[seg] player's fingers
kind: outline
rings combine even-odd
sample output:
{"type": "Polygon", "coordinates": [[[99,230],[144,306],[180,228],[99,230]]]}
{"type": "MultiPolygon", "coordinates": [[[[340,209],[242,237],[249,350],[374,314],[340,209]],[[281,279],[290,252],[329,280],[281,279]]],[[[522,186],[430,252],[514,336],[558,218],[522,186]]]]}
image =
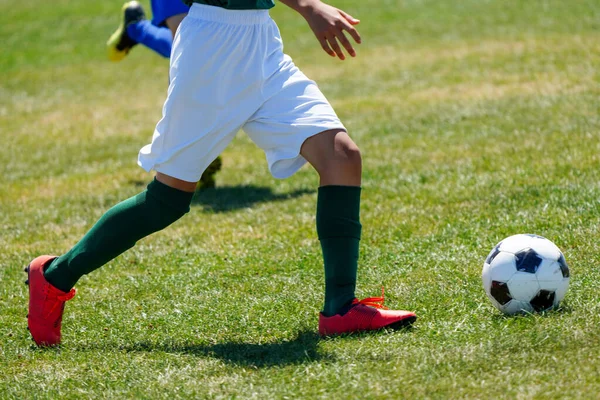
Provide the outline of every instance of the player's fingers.
{"type": "Polygon", "coordinates": [[[349,40],[348,40],[344,34],[343,30],[341,30],[336,33],[336,37],[339,42],[341,43],[348,53],[349,54],[353,57],[355,57],[356,53],[352,45],[349,40]]]}
{"type": "Polygon", "coordinates": [[[328,34],[327,37],[328,44],[335,53],[341,60],[345,60],[345,56],[338,43],[334,34],[328,34]]]}
{"type": "Polygon", "coordinates": [[[354,25],[356,25],[360,23],[360,20],[357,19],[353,17],[347,13],[341,10],[339,10],[341,15],[351,24],[354,25]]]}
{"type": "Polygon", "coordinates": [[[336,57],[336,53],[330,48],[328,41],[326,38],[320,38],[319,41],[323,50],[328,54],[333,57],[336,57]]]}
{"type": "Polygon", "coordinates": [[[348,32],[357,43],[361,43],[361,37],[357,30],[349,23],[344,21],[342,29],[348,32]]]}

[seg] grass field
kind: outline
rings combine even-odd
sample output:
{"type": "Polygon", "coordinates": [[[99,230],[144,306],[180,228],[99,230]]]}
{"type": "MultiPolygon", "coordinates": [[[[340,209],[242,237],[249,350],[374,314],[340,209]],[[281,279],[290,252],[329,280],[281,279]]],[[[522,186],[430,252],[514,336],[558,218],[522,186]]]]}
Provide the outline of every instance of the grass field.
{"type": "Polygon", "coordinates": [[[76,298],[66,305],[62,349],[40,350],[33,346],[26,329],[27,295],[22,269],[35,255],[66,252],[110,206],[141,191],[152,176],[136,166],[137,151],[149,141],[166,93],[168,61],[138,47],[121,63],[106,62],[104,43],[117,24],[121,1],[0,1],[0,133],[0,252],[0,398],[327,398],[336,399],[463,398],[494,399],[598,398],[600,386],[600,3],[596,0],[503,1],[499,0],[349,0],[332,2],[362,20],[359,28],[364,40],[355,59],[339,62],[324,54],[302,18],[280,3],[271,13],[280,26],[287,50],[307,75],[318,81],[363,152],[364,169],[359,297],[375,296],[385,285],[387,305],[415,311],[420,316],[412,331],[370,334],[321,340],[315,333],[323,294],[322,261],[314,227],[317,176],[308,166],[288,180],[278,181],[269,176],[262,151],[241,133],[225,152],[217,188],[196,194],[191,213],[168,229],[141,241],[136,247],[80,281],[76,298]],[[572,271],[571,286],[561,309],[541,315],[504,317],[488,302],[479,279],[484,258],[497,241],[516,233],[535,233],[551,238],[563,251],[572,271]]]}

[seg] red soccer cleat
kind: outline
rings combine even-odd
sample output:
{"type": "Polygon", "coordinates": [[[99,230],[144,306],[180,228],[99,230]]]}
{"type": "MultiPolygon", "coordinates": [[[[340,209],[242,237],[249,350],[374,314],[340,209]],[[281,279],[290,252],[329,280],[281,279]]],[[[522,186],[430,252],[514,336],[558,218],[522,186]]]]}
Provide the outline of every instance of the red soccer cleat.
{"type": "Polygon", "coordinates": [[[376,330],[387,328],[395,330],[411,326],[416,320],[416,316],[413,312],[398,310],[390,310],[383,305],[384,299],[382,288],[382,297],[377,297],[367,298],[362,300],[354,299],[350,309],[343,315],[337,314],[330,317],[326,317],[321,313],[319,317],[319,335],[324,336],[335,335],[347,333],[376,330]]]}
{"type": "Polygon", "coordinates": [[[75,294],[75,288],[66,293],[52,286],[44,277],[44,268],[57,256],[41,256],[34,259],[25,270],[28,274],[28,279],[25,283],[29,285],[29,302],[28,327],[35,343],[39,346],[54,346],[59,344],[61,339],[61,323],[65,302],[73,298],[75,294]]]}

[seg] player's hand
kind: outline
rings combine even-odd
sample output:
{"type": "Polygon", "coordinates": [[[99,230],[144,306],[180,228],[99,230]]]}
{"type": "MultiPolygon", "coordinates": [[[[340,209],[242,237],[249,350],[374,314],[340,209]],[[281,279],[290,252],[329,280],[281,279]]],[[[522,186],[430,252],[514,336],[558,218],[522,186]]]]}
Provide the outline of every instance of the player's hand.
{"type": "Polygon", "coordinates": [[[319,1],[315,3],[312,7],[302,14],[319,41],[324,51],[333,57],[337,57],[342,60],[345,60],[345,55],[341,47],[342,46],[350,56],[355,57],[356,53],[351,43],[346,36],[345,31],[353,38],[356,43],[361,44],[361,38],[354,26],[360,23],[360,21],[341,10],[326,4],[319,1]]]}

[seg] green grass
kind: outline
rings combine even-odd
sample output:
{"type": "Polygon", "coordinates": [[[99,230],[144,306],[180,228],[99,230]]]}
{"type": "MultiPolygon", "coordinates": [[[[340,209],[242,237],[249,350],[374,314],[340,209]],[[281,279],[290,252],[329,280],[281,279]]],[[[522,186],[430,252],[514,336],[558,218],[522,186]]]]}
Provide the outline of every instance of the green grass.
{"type": "Polygon", "coordinates": [[[273,11],[290,54],[307,75],[318,81],[363,151],[364,171],[359,297],[374,296],[385,285],[387,305],[417,311],[419,319],[411,331],[319,340],[315,332],[323,294],[322,262],[314,228],[317,175],[308,167],[283,182],[270,178],[262,152],[241,134],[225,152],[217,188],[197,195],[189,215],[78,282],[79,295],[66,306],[61,350],[36,350],[26,330],[27,296],[22,269],[35,255],[66,252],[112,204],[139,192],[152,177],[135,165],[138,149],[149,141],[166,93],[168,63],[144,48],[136,48],[121,64],[105,61],[104,43],[116,25],[121,1],[0,2],[1,73],[0,88],[0,230],[0,398],[439,398],[518,399],[541,398],[597,398],[600,388],[600,115],[600,3],[594,0],[503,1],[499,0],[351,0],[335,3],[362,21],[359,27],[364,40],[355,59],[339,62],[325,55],[302,19],[280,3],[273,11]],[[480,284],[482,262],[493,245],[508,235],[527,232],[547,236],[562,248],[572,270],[571,285],[562,309],[547,314],[505,317],[491,306],[480,284]]]}

